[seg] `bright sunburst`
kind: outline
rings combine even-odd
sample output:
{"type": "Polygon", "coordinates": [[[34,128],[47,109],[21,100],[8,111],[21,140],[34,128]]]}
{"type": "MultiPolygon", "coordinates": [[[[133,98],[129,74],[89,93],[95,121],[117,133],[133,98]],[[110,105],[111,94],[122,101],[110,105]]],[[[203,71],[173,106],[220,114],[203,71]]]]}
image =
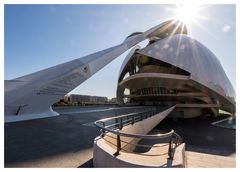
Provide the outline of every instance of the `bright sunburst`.
{"type": "Polygon", "coordinates": [[[206,18],[200,14],[200,11],[208,6],[199,5],[197,4],[185,3],[187,4],[175,5],[177,6],[173,9],[172,10],[174,14],[173,18],[176,20],[179,20],[187,26],[189,33],[191,33],[191,26],[193,22],[199,26],[201,26],[200,21],[200,20],[206,18]]]}
{"type": "Polygon", "coordinates": [[[183,23],[188,24],[193,21],[195,21],[200,17],[198,11],[199,13],[200,8],[199,5],[189,4],[184,4],[182,5],[177,5],[176,10],[175,9],[176,14],[175,18],[183,22],[183,23]]]}

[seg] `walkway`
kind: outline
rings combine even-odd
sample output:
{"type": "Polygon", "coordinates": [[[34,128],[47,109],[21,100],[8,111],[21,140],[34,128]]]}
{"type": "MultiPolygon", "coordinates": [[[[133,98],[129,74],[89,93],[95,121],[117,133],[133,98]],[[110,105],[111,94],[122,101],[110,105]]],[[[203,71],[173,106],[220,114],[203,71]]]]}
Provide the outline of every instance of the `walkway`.
{"type": "Polygon", "coordinates": [[[93,122],[100,119],[114,116],[119,113],[118,109],[114,108],[99,107],[91,108],[68,107],[59,109],[60,114],[65,114],[59,116],[33,120],[10,123],[4,123],[4,166],[7,167],[68,167],[75,168],[81,166],[85,167],[87,162],[88,167],[91,166],[90,162],[93,156],[92,146],[93,146],[93,139],[99,135],[99,129],[93,126],[93,122]],[[97,112],[98,108],[101,112],[97,112]]]}
{"type": "Polygon", "coordinates": [[[182,136],[186,144],[186,153],[187,167],[191,168],[192,167],[236,167],[236,130],[226,128],[218,127],[211,125],[212,122],[217,121],[223,119],[223,117],[214,118],[208,117],[206,118],[199,118],[187,119],[175,121],[172,119],[166,119],[161,122],[155,129],[163,131],[168,131],[170,128],[175,130],[178,134],[182,136]]]}
{"type": "Polygon", "coordinates": [[[186,151],[186,161],[187,168],[235,168],[236,166],[236,158],[233,156],[229,156],[229,157],[217,155],[212,154],[208,153],[202,153],[198,152],[186,151]]]}

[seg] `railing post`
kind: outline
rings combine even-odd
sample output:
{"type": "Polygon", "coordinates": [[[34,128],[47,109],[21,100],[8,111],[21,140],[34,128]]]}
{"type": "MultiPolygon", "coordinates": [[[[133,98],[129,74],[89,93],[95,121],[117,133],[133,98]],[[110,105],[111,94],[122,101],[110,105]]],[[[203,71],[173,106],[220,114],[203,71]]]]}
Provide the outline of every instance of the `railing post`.
{"type": "Polygon", "coordinates": [[[135,121],[134,120],[135,116],[134,118],[134,115],[132,115],[132,119],[131,124],[133,125],[135,121]]]}
{"type": "Polygon", "coordinates": [[[119,121],[117,117],[115,120],[115,126],[119,128],[119,126],[118,121],[119,121]]]}
{"type": "MultiPolygon", "coordinates": [[[[105,135],[105,130],[103,129],[99,130],[101,131],[101,133],[100,137],[104,137],[105,135]]],[[[105,128],[105,124],[106,123],[102,122],[103,128],[105,128]]]]}
{"type": "Polygon", "coordinates": [[[120,118],[120,122],[119,129],[121,130],[123,127],[123,123],[122,118],[120,118]]]}
{"type": "Polygon", "coordinates": [[[169,159],[171,159],[172,161],[173,157],[173,153],[172,142],[172,134],[169,141],[169,146],[168,153],[169,159]]]}
{"type": "Polygon", "coordinates": [[[117,150],[114,154],[114,156],[120,155],[119,154],[119,153],[121,149],[121,144],[120,135],[117,135],[117,150]]]}
{"type": "Polygon", "coordinates": [[[179,144],[179,139],[176,135],[175,137],[175,145],[178,146],[179,144]]]}

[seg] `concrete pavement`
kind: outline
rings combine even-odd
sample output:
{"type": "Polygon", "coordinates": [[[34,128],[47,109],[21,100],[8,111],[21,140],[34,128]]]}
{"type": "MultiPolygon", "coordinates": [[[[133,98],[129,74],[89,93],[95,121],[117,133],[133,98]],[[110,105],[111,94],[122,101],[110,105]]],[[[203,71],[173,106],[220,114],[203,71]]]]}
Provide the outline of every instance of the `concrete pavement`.
{"type": "Polygon", "coordinates": [[[219,127],[211,125],[212,122],[216,121],[221,119],[223,117],[213,118],[210,117],[206,118],[199,118],[187,119],[175,121],[172,119],[164,119],[155,129],[163,131],[168,131],[173,128],[178,134],[182,136],[186,145],[186,155],[187,167],[191,168],[193,167],[197,168],[198,167],[213,167],[218,168],[223,167],[227,168],[228,167],[232,167],[232,168],[236,167],[236,130],[232,129],[219,127]]]}
{"type": "Polygon", "coordinates": [[[93,126],[92,122],[93,122],[99,119],[117,115],[120,113],[119,110],[113,107],[78,108],[58,108],[58,112],[63,115],[48,118],[25,121],[10,123],[5,123],[4,130],[4,161],[5,167],[82,167],[91,166],[92,150],[94,138],[100,134],[99,129],[93,126]]]}

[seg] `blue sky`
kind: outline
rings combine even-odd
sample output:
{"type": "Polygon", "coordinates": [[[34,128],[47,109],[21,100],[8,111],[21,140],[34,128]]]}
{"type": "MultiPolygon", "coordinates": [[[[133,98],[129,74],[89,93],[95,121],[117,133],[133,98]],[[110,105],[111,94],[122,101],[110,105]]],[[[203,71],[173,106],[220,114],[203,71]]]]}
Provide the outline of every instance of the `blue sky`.
{"type": "MultiPolygon", "coordinates": [[[[4,26],[4,52],[4,75],[5,79],[12,79],[21,76],[49,67],[81,57],[121,43],[131,32],[144,31],[166,20],[175,14],[168,8],[175,8],[175,5],[5,5],[4,26]]],[[[204,19],[197,20],[200,25],[194,23],[190,23],[191,29],[191,36],[199,41],[209,48],[219,59],[234,88],[236,81],[236,54],[235,5],[210,5],[199,11],[199,15],[203,15],[204,19]]],[[[115,97],[117,85],[117,79],[121,64],[127,54],[124,53],[81,85],[74,90],[73,93],[93,95],[106,96],[110,98],[115,97]]]]}

